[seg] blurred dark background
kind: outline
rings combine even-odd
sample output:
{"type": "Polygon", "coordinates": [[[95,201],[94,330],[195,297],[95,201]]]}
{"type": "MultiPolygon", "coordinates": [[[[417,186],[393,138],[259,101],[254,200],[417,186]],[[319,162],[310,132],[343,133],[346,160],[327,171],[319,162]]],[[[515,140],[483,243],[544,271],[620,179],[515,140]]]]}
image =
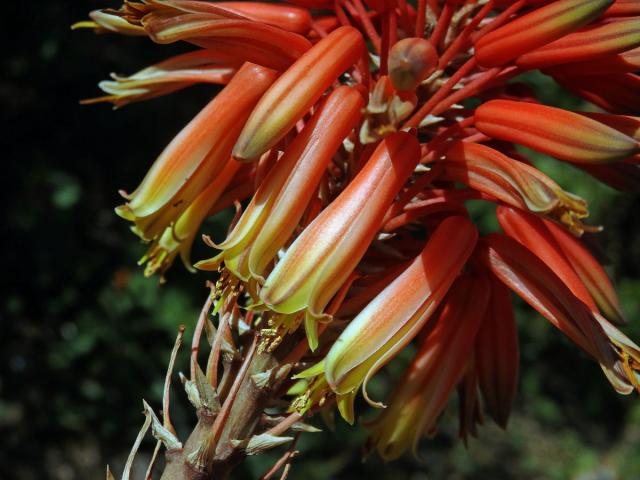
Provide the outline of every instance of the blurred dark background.
{"type": "MultiPolygon", "coordinates": [[[[3,6],[2,28],[7,37],[0,84],[4,131],[2,138],[5,168],[2,183],[3,227],[0,356],[0,479],[102,479],[108,462],[118,475],[142,421],[141,398],[159,406],[165,367],[178,324],[192,325],[206,293],[203,275],[190,275],[178,264],[169,274],[169,284],[159,288],[155,280],[144,279],[135,262],[145,250],[113,211],[120,187],[132,191],[160,150],[214,93],[210,87],[199,87],[113,112],[107,105],[81,107],[77,100],[98,95],[97,83],[111,72],[130,73],[181,50],[181,46],[159,47],[144,39],[70,31],[71,23],[85,18],[89,10],[116,4],[107,1],[57,2],[9,2],[3,6]]],[[[640,403],[635,396],[620,397],[611,390],[598,367],[541,318],[520,306],[521,376],[516,408],[507,433],[488,424],[466,450],[456,439],[457,425],[453,409],[444,416],[440,436],[421,444],[422,462],[408,458],[386,466],[376,459],[361,463],[361,447],[366,435],[361,427],[350,428],[339,422],[336,433],[309,434],[299,443],[303,454],[295,462],[290,479],[360,478],[401,479],[557,479],[604,480],[640,478],[640,403]]],[[[639,195],[621,195],[565,165],[538,158],[539,165],[567,189],[590,199],[593,221],[607,227],[598,237],[631,323],[626,332],[636,340],[640,338],[640,234],[639,195]]],[[[526,79],[546,102],[577,107],[578,102],[540,75],[526,79]]],[[[193,421],[184,405],[184,395],[176,388],[174,420],[183,436],[193,421]]],[[[237,478],[258,478],[273,457],[253,460],[238,472],[237,478]]],[[[478,221],[488,230],[495,225],[483,207],[476,208],[478,221]]],[[[388,382],[401,365],[378,378],[382,385],[388,382]]],[[[178,358],[178,370],[186,367],[185,353],[178,358]]]]}

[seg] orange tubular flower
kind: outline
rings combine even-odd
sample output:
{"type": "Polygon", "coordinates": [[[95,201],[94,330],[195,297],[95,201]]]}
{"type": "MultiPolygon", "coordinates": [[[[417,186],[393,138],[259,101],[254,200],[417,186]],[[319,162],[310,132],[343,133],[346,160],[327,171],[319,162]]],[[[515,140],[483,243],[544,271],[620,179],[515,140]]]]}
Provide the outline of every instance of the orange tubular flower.
{"type": "Polygon", "coordinates": [[[575,62],[594,60],[607,55],[611,55],[624,52],[640,45],[640,18],[631,18],[614,22],[591,25],[533,51],[524,54],[517,59],[516,63],[519,67],[527,69],[544,68],[560,64],[569,64],[575,62]]]}
{"type": "Polygon", "coordinates": [[[482,37],[476,44],[476,58],[479,64],[485,67],[493,67],[503,65],[525,53],[533,50],[556,40],[588,23],[599,16],[604,10],[612,4],[612,0],[559,0],[535,10],[482,37]]]}
{"type": "Polygon", "coordinates": [[[112,73],[112,80],[101,81],[98,86],[109,95],[82,101],[86,104],[101,102],[111,102],[117,108],[131,103],[165,95],[198,83],[227,84],[241,65],[236,59],[220,52],[213,52],[209,50],[200,50],[176,56],[146,68],[126,78],[112,73]]]}
{"type": "Polygon", "coordinates": [[[216,269],[222,261],[238,277],[246,281],[252,276],[261,280],[266,267],[285,244],[297,226],[323,175],[329,162],[340,146],[343,140],[359,121],[364,102],[360,93],[344,85],[334,91],[306,125],[266,177],[242,216],[225,241],[216,246],[225,251],[213,259],[199,262],[197,268],[208,270],[216,269]]]}
{"type": "Polygon", "coordinates": [[[415,358],[392,395],[389,406],[372,425],[372,433],[369,442],[370,448],[375,448],[384,460],[398,459],[411,445],[416,455],[418,440],[433,429],[450,396],[461,377],[472,354],[475,339],[489,301],[489,284],[485,277],[462,276],[454,285],[445,302],[441,314],[430,333],[424,339],[415,358]]]}
{"type": "Polygon", "coordinates": [[[640,140],[640,117],[620,115],[616,115],[598,112],[580,112],[580,114],[588,117],[611,127],[636,140],[640,140]]]}
{"type": "Polygon", "coordinates": [[[216,178],[196,198],[178,218],[175,223],[168,227],[151,245],[147,253],[138,263],[145,264],[145,276],[150,276],[158,272],[161,276],[160,281],[164,283],[164,274],[174,261],[175,257],[179,254],[186,268],[193,271],[191,264],[190,255],[193,242],[204,219],[208,216],[209,212],[231,181],[241,165],[231,158],[216,178]]]}
{"type": "Polygon", "coordinates": [[[369,379],[415,337],[437,308],[472,252],[478,235],[474,226],[465,217],[451,217],[442,222],[433,233],[420,255],[394,280],[361,311],[335,342],[325,360],[324,372],[329,385],[338,395],[342,414],[348,422],[353,422],[353,400],[361,384],[367,401],[366,385],[369,379]],[[440,256],[444,247],[448,253],[445,257],[440,256]]]}
{"type": "Polygon", "coordinates": [[[498,206],[496,215],[500,225],[505,233],[519,242],[543,261],[546,265],[550,266],[556,275],[560,278],[576,297],[586,305],[592,311],[598,311],[597,307],[588,291],[576,273],[560,247],[551,234],[542,219],[510,207],[498,206]]]}
{"type": "Polygon", "coordinates": [[[336,78],[360,58],[365,47],[362,37],[358,31],[351,27],[341,27],[316,44],[308,53],[304,55],[274,83],[253,111],[233,150],[234,157],[244,160],[255,159],[275,145],[309,110],[336,78]]]}
{"type": "Polygon", "coordinates": [[[271,3],[251,2],[218,2],[217,6],[236,12],[252,20],[265,23],[289,31],[296,33],[303,34],[307,33],[311,27],[312,19],[310,14],[307,10],[289,5],[279,5],[271,3]]]}
{"type": "Polygon", "coordinates": [[[274,51],[292,60],[296,59],[309,49],[311,45],[309,41],[299,35],[268,25],[247,20],[235,19],[219,19],[207,14],[185,14],[169,17],[160,12],[149,14],[143,18],[143,25],[151,38],[156,42],[162,44],[171,43],[182,40],[186,40],[196,44],[203,43],[199,40],[220,37],[227,39],[239,39],[258,43],[266,47],[272,47],[274,51]]]}
{"type": "MultiPolygon", "coordinates": [[[[629,394],[638,383],[636,370],[640,370],[640,362],[630,359],[637,358],[636,347],[616,342],[611,333],[606,334],[603,325],[606,320],[601,321],[578,299],[558,276],[540,259],[515,240],[502,235],[492,234],[482,239],[475,256],[482,262],[503,282],[598,362],[612,385],[619,393],[629,394]]],[[[607,330],[615,330],[613,326],[607,326],[607,330]]]]}
{"type": "Polygon", "coordinates": [[[605,163],[615,161],[632,155],[640,151],[639,142],[608,126],[575,113],[552,107],[532,103],[503,100],[492,100],[480,106],[474,115],[476,129],[491,137],[520,144],[562,160],[579,163],[605,163]]]}
{"type": "Polygon", "coordinates": [[[604,269],[583,244],[580,240],[552,222],[544,221],[549,232],[557,242],[562,251],[589,292],[603,315],[613,323],[622,324],[626,323],[616,292],[610,279],[604,269]]]}
{"type": "Polygon", "coordinates": [[[475,343],[475,366],[478,378],[478,383],[488,411],[499,426],[506,428],[508,419],[515,396],[517,387],[519,364],[519,350],[517,330],[509,290],[492,275],[491,282],[491,293],[490,300],[475,343]]]}
{"type": "Polygon", "coordinates": [[[118,214],[124,218],[135,222],[142,239],[151,240],[163,231],[171,221],[181,214],[222,168],[229,158],[233,144],[252,108],[275,78],[276,72],[256,65],[245,64],[221,93],[214,98],[169,144],[153,165],[138,188],[127,197],[127,203],[117,209],[118,214]]]}
{"type": "Polygon", "coordinates": [[[297,238],[266,280],[260,294],[262,300],[271,310],[288,314],[306,310],[306,326],[312,347],[318,342],[315,338],[316,319],[323,317],[324,308],[356,266],[381,225],[384,216],[393,199],[414,169],[419,159],[420,151],[415,137],[405,133],[395,133],[382,141],[365,166],[347,187],[297,238]],[[373,190],[376,194],[370,195],[373,190]]]}
{"type": "Polygon", "coordinates": [[[580,219],[588,216],[587,204],[584,200],[561,189],[555,182],[538,170],[526,164],[510,158],[495,150],[480,144],[457,142],[445,152],[444,175],[446,179],[464,183],[477,190],[513,206],[536,213],[545,214],[562,222],[578,233],[582,233],[583,229],[580,219]]]}

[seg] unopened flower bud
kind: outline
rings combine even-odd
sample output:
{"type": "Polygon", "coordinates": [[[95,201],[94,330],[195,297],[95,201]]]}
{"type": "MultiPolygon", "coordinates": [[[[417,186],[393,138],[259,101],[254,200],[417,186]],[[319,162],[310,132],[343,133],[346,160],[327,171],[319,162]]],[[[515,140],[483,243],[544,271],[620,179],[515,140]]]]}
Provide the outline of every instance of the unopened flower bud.
{"type": "Polygon", "coordinates": [[[422,38],[406,38],[398,42],[390,49],[389,56],[389,74],[394,87],[399,90],[408,91],[413,90],[436,69],[438,58],[437,52],[431,42],[422,38]]]}

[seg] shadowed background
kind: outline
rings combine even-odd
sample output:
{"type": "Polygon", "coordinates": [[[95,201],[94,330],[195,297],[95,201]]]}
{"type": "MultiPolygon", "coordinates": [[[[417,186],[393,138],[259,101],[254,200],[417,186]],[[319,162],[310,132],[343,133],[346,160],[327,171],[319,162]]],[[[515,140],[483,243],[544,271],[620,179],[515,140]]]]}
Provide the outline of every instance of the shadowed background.
{"type": "MultiPolygon", "coordinates": [[[[97,82],[112,72],[127,74],[186,49],[182,46],[154,46],[149,40],[70,31],[69,26],[95,8],[118,5],[104,1],[68,2],[11,2],[3,7],[3,29],[10,39],[1,60],[0,99],[4,120],[2,194],[3,218],[0,359],[0,479],[104,479],[104,466],[109,462],[118,475],[143,419],[141,398],[159,407],[165,368],[178,324],[187,324],[187,339],[206,294],[203,275],[190,275],[177,263],[168,275],[169,283],[159,288],[155,279],[144,279],[135,263],[145,249],[112,210],[120,202],[117,189],[133,190],[157,154],[215,92],[215,87],[201,86],[113,112],[107,105],[81,107],[77,100],[98,95],[97,82]]],[[[440,435],[421,444],[422,462],[407,458],[387,466],[374,457],[362,464],[361,451],[367,432],[339,421],[333,434],[317,418],[312,422],[325,432],[303,436],[290,478],[310,480],[335,478],[418,479],[562,479],[599,480],[640,478],[640,403],[635,396],[621,398],[612,391],[597,366],[544,320],[519,304],[518,313],[521,341],[521,377],[515,412],[506,433],[488,423],[466,449],[458,440],[454,405],[443,417],[440,435]]],[[[566,189],[589,199],[594,223],[607,227],[598,237],[631,324],[625,331],[640,340],[640,220],[638,195],[621,195],[564,164],[537,156],[536,163],[566,189]]],[[[545,103],[578,108],[578,102],[541,75],[525,79],[545,103]]],[[[183,439],[193,421],[180,386],[174,390],[174,421],[183,439]]],[[[373,390],[383,396],[409,359],[408,352],[378,377],[373,390]]],[[[273,455],[253,459],[239,471],[236,478],[257,478],[276,459],[273,455]]],[[[474,217],[486,232],[496,228],[490,208],[479,204],[472,206],[474,217]]],[[[222,233],[216,221],[209,221],[205,230],[219,237],[222,233]]],[[[186,351],[178,357],[177,371],[186,368],[186,351]]],[[[194,259],[210,253],[196,244],[194,259]]],[[[142,449],[150,453],[153,444],[147,440],[142,449]]]]}

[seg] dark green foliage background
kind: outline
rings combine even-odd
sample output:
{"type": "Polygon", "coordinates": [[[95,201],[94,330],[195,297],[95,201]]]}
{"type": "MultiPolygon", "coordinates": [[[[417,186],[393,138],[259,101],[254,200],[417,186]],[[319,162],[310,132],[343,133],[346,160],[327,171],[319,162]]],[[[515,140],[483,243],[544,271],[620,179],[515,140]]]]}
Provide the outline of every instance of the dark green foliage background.
{"type": "MultiPolygon", "coordinates": [[[[77,100],[97,95],[96,83],[110,72],[129,73],[179,51],[180,47],[158,47],[145,40],[69,31],[69,25],[92,9],[104,6],[104,1],[10,2],[3,6],[3,30],[6,36],[0,88],[4,128],[0,140],[4,152],[2,182],[3,227],[0,356],[0,479],[101,479],[107,461],[119,472],[142,420],[141,397],[159,407],[164,370],[178,324],[192,325],[205,294],[203,275],[191,276],[179,265],[169,274],[169,284],[159,289],[154,281],[144,279],[135,264],[144,249],[111,210],[119,201],[118,188],[132,190],[161,149],[213,94],[211,87],[197,87],[171,96],[112,112],[107,106],[81,107],[77,100]]],[[[359,456],[366,432],[338,422],[336,432],[308,435],[299,443],[303,454],[295,463],[291,479],[367,478],[386,479],[640,479],[640,403],[635,396],[621,397],[612,392],[597,366],[542,319],[519,305],[518,311],[522,346],[522,373],[515,413],[506,434],[489,423],[467,449],[455,440],[457,427],[454,407],[444,416],[439,437],[421,444],[422,463],[409,458],[386,466],[375,457],[362,464],[359,456]]],[[[627,333],[640,340],[640,224],[638,195],[620,195],[563,164],[538,157],[537,163],[564,187],[590,200],[594,222],[607,226],[599,238],[631,322],[627,333]]],[[[527,79],[546,103],[575,107],[579,104],[542,76],[534,75],[527,79]]],[[[184,436],[193,420],[182,395],[176,388],[174,420],[184,436]]],[[[386,392],[410,357],[406,354],[377,379],[376,390],[386,392]]],[[[253,460],[238,472],[237,478],[257,478],[269,465],[270,457],[253,460]]],[[[485,231],[496,228],[487,206],[473,205],[474,213],[485,231]]],[[[213,221],[206,228],[213,233],[220,230],[213,221]]],[[[186,367],[184,352],[179,359],[179,370],[186,367]]],[[[198,245],[194,255],[201,258],[206,252],[198,245]]]]}

